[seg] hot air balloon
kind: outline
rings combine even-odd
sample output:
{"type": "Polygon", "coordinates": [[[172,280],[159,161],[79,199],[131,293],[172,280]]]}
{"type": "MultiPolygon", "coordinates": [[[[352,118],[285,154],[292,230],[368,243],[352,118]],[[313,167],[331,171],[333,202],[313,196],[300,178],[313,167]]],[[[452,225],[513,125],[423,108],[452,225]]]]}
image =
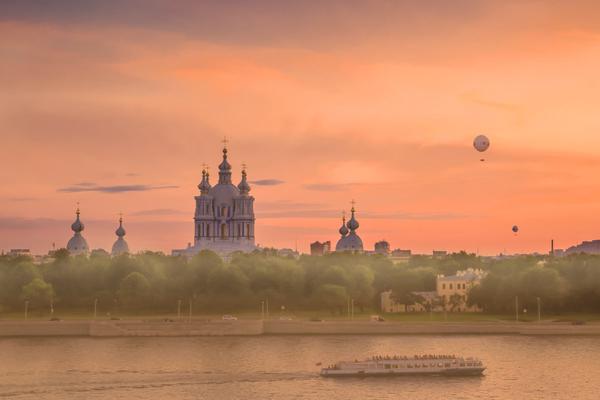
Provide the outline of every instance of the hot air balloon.
{"type": "Polygon", "coordinates": [[[520,228],[516,225],[515,224],[512,228],[512,230],[515,234],[518,233],[519,229],[520,228]]]}
{"type": "MultiPolygon", "coordinates": [[[[474,148],[479,152],[484,152],[489,148],[490,144],[490,142],[488,138],[484,135],[479,135],[474,139],[473,144],[474,148]]],[[[485,161],[483,158],[479,161],[485,161]]]]}

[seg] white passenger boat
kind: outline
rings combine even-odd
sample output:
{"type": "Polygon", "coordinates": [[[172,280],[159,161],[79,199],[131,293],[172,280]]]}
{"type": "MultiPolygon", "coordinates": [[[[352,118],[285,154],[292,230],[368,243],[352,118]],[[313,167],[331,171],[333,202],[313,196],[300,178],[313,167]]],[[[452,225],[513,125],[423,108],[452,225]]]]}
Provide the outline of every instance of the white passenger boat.
{"type": "Polygon", "coordinates": [[[367,376],[392,376],[425,375],[464,376],[472,376],[481,375],[486,368],[480,360],[470,357],[462,357],[451,355],[416,355],[411,357],[403,356],[377,356],[361,361],[357,360],[353,361],[341,361],[337,363],[321,369],[321,376],[326,377],[367,376]]]}

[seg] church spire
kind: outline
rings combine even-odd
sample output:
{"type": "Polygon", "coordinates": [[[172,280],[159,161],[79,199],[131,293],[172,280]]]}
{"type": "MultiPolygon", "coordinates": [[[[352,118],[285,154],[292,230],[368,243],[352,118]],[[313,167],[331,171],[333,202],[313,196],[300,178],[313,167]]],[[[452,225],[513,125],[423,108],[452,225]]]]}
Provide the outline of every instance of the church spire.
{"type": "Polygon", "coordinates": [[[231,184],[231,166],[227,160],[227,152],[228,154],[227,145],[228,141],[227,138],[224,138],[223,143],[224,144],[223,151],[223,160],[219,167],[219,184],[231,184]]]}

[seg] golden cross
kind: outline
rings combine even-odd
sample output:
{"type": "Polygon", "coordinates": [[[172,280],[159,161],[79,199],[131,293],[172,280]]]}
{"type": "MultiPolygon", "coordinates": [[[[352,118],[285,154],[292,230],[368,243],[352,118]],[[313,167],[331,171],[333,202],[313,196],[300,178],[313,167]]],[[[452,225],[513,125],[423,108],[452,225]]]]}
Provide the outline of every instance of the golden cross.
{"type": "Polygon", "coordinates": [[[344,220],[346,216],[346,214],[345,210],[342,210],[342,215],[344,220]]]}
{"type": "Polygon", "coordinates": [[[356,203],[354,199],[352,199],[351,203],[353,209],[356,203]]]}
{"type": "Polygon", "coordinates": [[[77,204],[77,208],[76,212],[79,213],[80,211],[80,205],[79,201],[75,204],[77,204]]]}
{"type": "Polygon", "coordinates": [[[244,163],[242,163],[242,169],[245,171],[247,167],[248,166],[244,163]]]}
{"type": "Polygon", "coordinates": [[[205,172],[206,171],[208,167],[206,163],[202,163],[202,168],[205,172]]]}
{"type": "Polygon", "coordinates": [[[224,148],[227,148],[227,145],[229,141],[228,140],[226,136],[225,135],[222,141],[222,142],[224,146],[224,148]]]}

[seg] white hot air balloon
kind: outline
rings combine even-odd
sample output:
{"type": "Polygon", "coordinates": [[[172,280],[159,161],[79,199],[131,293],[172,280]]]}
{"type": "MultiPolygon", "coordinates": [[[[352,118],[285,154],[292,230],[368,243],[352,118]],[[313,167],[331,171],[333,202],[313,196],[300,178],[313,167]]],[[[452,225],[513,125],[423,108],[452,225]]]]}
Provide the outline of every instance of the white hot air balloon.
{"type": "MultiPolygon", "coordinates": [[[[474,139],[473,144],[474,148],[479,152],[484,152],[489,148],[490,144],[490,142],[488,138],[484,135],[479,135],[474,139]]],[[[480,161],[484,161],[483,157],[480,161]]]]}

